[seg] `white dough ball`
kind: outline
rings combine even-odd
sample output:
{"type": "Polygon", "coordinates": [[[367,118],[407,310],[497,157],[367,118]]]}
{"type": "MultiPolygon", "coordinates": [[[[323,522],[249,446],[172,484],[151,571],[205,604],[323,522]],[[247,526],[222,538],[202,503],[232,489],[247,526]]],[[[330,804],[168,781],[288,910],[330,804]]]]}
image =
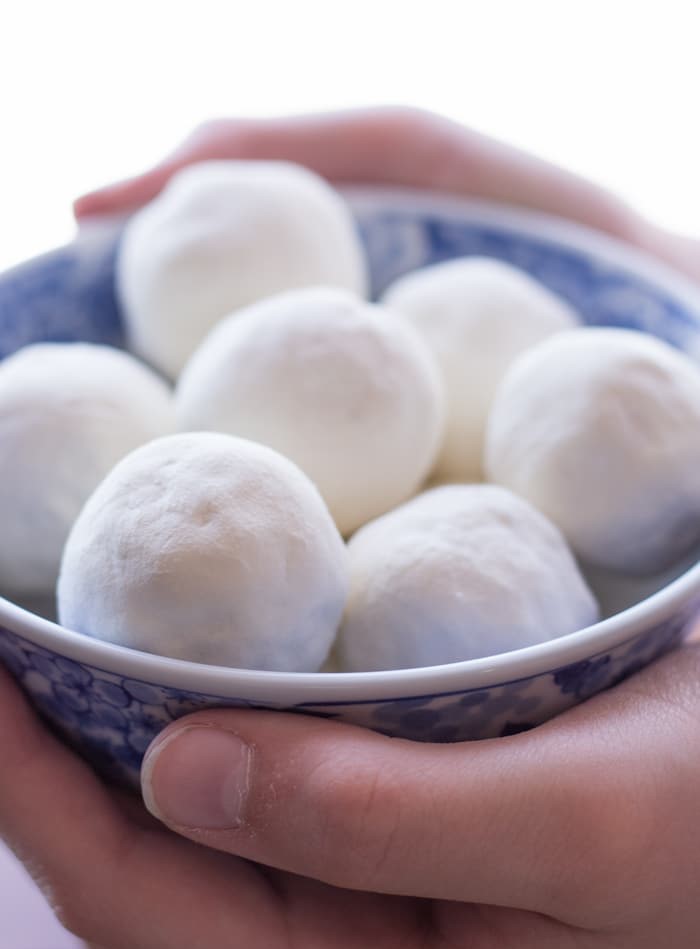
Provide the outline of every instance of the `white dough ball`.
{"type": "Polygon", "coordinates": [[[27,346],[0,364],[0,588],[7,593],[43,594],[54,590],[64,541],[85,500],[117,461],[137,446],[175,430],[171,393],[167,385],[152,371],[124,352],[105,346],[86,344],[44,344],[27,346]]]}
{"type": "Polygon", "coordinates": [[[215,327],[188,363],[176,388],[176,408],[181,428],[217,430],[262,442],[292,459],[315,483],[344,535],[416,493],[429,472],[439,445],[444,417],[444,400],[441,382],[432,358],[416,332],[398,317],[337,288],[318,287],[284,293],[235,313],[215,327]]]}
{"type": "Polygon", "coordinates": [[[180,659],[245,668],[285,671],[317,671],[329,652],[344,605],[348,582],[346,549],[316,489],[294,464],[266,447],[221,434],[193,433],[160,438],[130,454],[118,464],[91,496],[73,527],[65,548],[58,585],[58,618],[68,628],[125,646],[180,659]]]}
{"type": "Polygon", "coordinates": [[[662,570],[700,539],[700,371],[687,357],[659,340],[636,331],[589,327],[558,335],[523,354],[506,375],[492,408],[487,435],[487,470],[490,478],[525,497],[558,525],[581,558],[593,564],[628,573],[662,570]]]}
{"type": "Polygon", "coordinates": [[[560,531],[535,509],[506,490],[490,485],[453,485],[432,489],[361,529],[349,542],[351,587],[336,649],[341,669],[349,671],[397,669],[432,665],[490,656],[555,638],[587,626],[598,620],[598,608],[560,531]]]}
{"type": "Polygon", "coordinates": [[[196,346],[217,321],[235,309],[284,290],[321,283],[343,287],[363,295],[366,288],[366,269],[362,250],[349,210],[340,196],[317,175],[299,166],[280,162],[217,162],[198,163],[176,174],[161,195],[133,217],[126,227],[118,256],[116,278],[131,348],[174,379],[196,346]]]}
{"type": "Polygon", "coordinates": [[[483,448],[486,420],[497,387],[510,363],[525,349],[554,333],[578,325],[577,315],[567,303],[517,268],[491,258],[472,257],[453,260],[410,273],[396,281],[384,294],[383,302],[408,318],[421,333],[437,359],[446,385],[447,399],[447,425],[435,472],[437,479],[479,480],[483,474],[483,448]]]}

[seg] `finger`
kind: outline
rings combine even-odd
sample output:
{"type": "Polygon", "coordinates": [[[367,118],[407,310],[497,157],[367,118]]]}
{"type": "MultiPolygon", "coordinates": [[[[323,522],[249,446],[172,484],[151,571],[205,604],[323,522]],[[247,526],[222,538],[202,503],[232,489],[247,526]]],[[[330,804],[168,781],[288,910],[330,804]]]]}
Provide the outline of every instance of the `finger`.
{"type": "Polygon", "coordinates": [[[167,182],[183,165],[170,162],[165,162],[138,176],[112,184],[96,191],[83,195],[74,201],[73,210],[77,219],[98,215],[105,215],[134,210],[152,200],[163,188],[167,182]]]}
{"type": "Polygon", "coordinates": [[[177,949],[199,945],[281,945],[282,919],[273,890],[253,868],[229,857],[207,851],[162,830],[146,830],[124,818],[124,813],[92,771],[43,729],[5,672],[0,669],[0,752],[4,769],[0,783],[0,832],[32,873],[65,926],[83,938],[100,944],[138,949],[177,949]],[[185,894],[191,902],[176,903],[178,894],[185,894]]]}
{"type": "Polygon", "coordinates": [[[146,756],[143,774],[144,800],[153,814],[187,837],[225,851],[341,887],[423,897],[440,898],[540,910],[540,890],[551,885],[549,869],[533,864],[533,850],[544,831],[539,801],[546,799],[547,832],[560,838],[562,847],[571,833],[563,816],[569,803],[566,792],[528,753],[527,743],[506,742],[507,749],[488,742],[472,747],[434,747],[388,738],[358,728],[274,713],[219,712],[197,714],[167,730],[146,756]]]}
{"type": "MultiPolygon", "coordinates": [[[[615,876],[626,881],[649,865],[649,788],[656,789],[671,761],[682,724],[637,699],[638,682],[585,705],[538,730],[507,739],[439,746],[391,739],[358,728],[289,715],[228,710],[194,715],[169,727],[148,752],[143,771],[144,796],[150,811],[183,835],[216,848],[343,887],[530,909],[580,925],[609,921],[617,910],[615,876]]],[[[697,764],[687,761],[687,786],[695,787],[697,764]]],[[[700,666],[696,651],[689,673],[697,677],[700,666]]]]}
{"type": "Polygon", "coordinates": [[[305,165],[333,182],[381,184],[430,189],[532,208],[581,221],[599,229],[626,236],[636,218],[629,209],[607,191],[563,169],[436,114],[409,108],[379,108],[263,121],[248,126],[242,143],[245,157],[289,160],[305,165]]]}
{"type": "Polygon", "coordinates": [[[252,137],[256,129],[264,123],[248,120],[221,120],[208,122],[193,131],[177,149],[162,162],[144,173],[99,189],[78,198],[74,203],[74,213],[79,220],[94,215],[103,215],[128,212],[136,209],[156,197],[174,174],[188,165],[207,160],[253,157],[252,137]]]}
{"type": "Polygon", "coordinates": [[[177,170],[188,164],[212,158],[281,159],[301,163],[334,182],[372,183],[434,189],[523,206],[570,218],[625,239],[633,239],[641,225],[631,210],[603,189],[560,168],[431,113],[413,109],[385,108],[266,120],[226,120],[210,123],[197,130],[167,162],[138,177],[79,198],[75,205],[76,216],[111,213],[139,206],[154,197],[177,170]]]}

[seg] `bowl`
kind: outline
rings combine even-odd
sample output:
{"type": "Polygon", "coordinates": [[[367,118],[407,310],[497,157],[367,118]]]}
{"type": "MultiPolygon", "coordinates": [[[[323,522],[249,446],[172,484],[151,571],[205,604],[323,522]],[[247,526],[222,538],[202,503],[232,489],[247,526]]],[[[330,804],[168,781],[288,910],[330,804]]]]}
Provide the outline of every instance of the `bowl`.
{"type": "MultiPolygon", "coordinates": [[[[287,710],[362,725],[389,735],[417,740],[454,741],[509,735],[531,728],[618,682],[680,643],[700,608],[700,566],[694,558],[665,576],[641,580],[591,576],[608,617],[587,629],[547,642],[491,657],[426,668],[366,673],[273,673],[214,667],[141,653],[74,633],[7,599],[0,599],[0,658],[53,729],[109,779],[136,786],[143,754],[155,735],[172,720],[195,710],[225,706],[287,710]]],[[[692,354],[700,351],[700,293],[667,267],[608,238],[563,221],[516,209],[424,193],[378,189],[347,190],[369,256],[374,294],[405,271],[458,256],[477,254],[495,257],[524,269],[572,303],[586,323],[630,327],[649,332],[692,354]]],[[[109,224],[85,231],[74,243],[0,276],[0,357],[37,340],[86,340],[122,345],[122,325],[113,287],[113,268],[120,226],[109,224]]]]}

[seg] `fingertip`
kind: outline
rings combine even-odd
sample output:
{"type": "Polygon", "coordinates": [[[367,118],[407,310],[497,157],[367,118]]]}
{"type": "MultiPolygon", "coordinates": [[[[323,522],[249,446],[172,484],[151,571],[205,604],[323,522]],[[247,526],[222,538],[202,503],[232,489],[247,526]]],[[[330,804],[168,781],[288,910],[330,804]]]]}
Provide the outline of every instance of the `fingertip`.
{"type": "Polygon", "coordinates": [[[118,209],[122,206],[123,190],[120,186],[112,186],[87,193],[75,199],[72,206],[75,218],[79,220],[86,217],[108,213],[118,209]]]}
{"type": "Polygon", "coordinates": [[[142,175],[113,184],[82,195],[73,202],[73,212],[77,220],[82,220],[88,217],[133,211],[143,206],[158,195],[174,172],[170,166],[161,166],[142,175]]]}
{"type": "Polygon", "coordinates": [[[87,216],[91,213],[91,208],[93,204],[94,194],[92,193],[88,193],[79,197],[73,201],[72,206],[73,215],[77,219],[87,216]]]}

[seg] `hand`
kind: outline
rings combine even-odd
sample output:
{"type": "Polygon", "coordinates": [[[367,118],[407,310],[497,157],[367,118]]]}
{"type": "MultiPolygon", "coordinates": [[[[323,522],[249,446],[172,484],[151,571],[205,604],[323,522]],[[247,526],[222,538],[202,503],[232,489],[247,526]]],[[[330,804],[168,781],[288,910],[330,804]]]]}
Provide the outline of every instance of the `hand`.
{"type": "Polygon", "coordinates": [[[108,791],[84,765],[43,729],[9,680],[0,674],[0,745],[4,758],[0,789],[0,829],[36,877],[67,927],[106,949],[231,949],[242,946],[264,949],[600,949],[683,949],[697,944],[700,835],[697,796],[700,774],[700,648],[689,644],[632,679],[531,732],[509,738],[453,745],[429,745],[388,738],[359,728],[299,716],[235,710],[198,713],[167,728],[150,749],[144,769],[146,800],[179,837],[149,819],[136,802],[108,791]],[[237,743],[241,739],[250,751],[247,765],[237,743]]]}
{"type": "Polygon", "coordinates": [[[700,280],[700,241],[667,232],[650,223],[608,192],[564,170],[438,116],[413,109],[390,108],[269,120],[214,120],[199,127],[162,163],[144,174],[78,198],[74,208],[79,221],[95,214],[109,214],[135,209],[156,196],[175,172],[188,164],[210,159],[283,159],[303,164],[335,183],[371,183],[426,188],[487,199],[528,208],[568,218],[611,235],[654,254],[695,279],[700,280]]]}
{"type": "MultiPolygon", "coordinates": [[[[268,947],[472,949],[633,949],[693,946],[700,926],[697,893],[700,869],[696,792],[700,768],[700,649],[690,644],[634,678],[530,733],[481,743],[432,746],[393,740],[349,726],[274,713],[223,711],[184,718],[161,735],[146,758],[145,795],[161,824],[131,800],[107,791],[89,770],[41,728],[9,681],[0,677],[0,742],[4,764],[0,792],[0,829],[27,863],[70,928],[107,949],[268,947]],[[236,734],[253,750],[245,799],[234,789],[241,762],[231,747],[236,734]],[[217,774],[228,790],[215,795],[217,774]],[[244,803],[237,823],[232,804],[244,803]]],[[[604,192],[565,173],[421,112],[385,111],[334,117],[264,122],[219,122],[202,127],[173,157],[147,175],[77,202],[78,215],[124,210],[150,199],[177,167],[210,157],[284,157],[310,165],[334,180],[380,181],[467,193],[567,216],[646,248],[700,277],[695,244],[664,234],[604,192]]]]}

